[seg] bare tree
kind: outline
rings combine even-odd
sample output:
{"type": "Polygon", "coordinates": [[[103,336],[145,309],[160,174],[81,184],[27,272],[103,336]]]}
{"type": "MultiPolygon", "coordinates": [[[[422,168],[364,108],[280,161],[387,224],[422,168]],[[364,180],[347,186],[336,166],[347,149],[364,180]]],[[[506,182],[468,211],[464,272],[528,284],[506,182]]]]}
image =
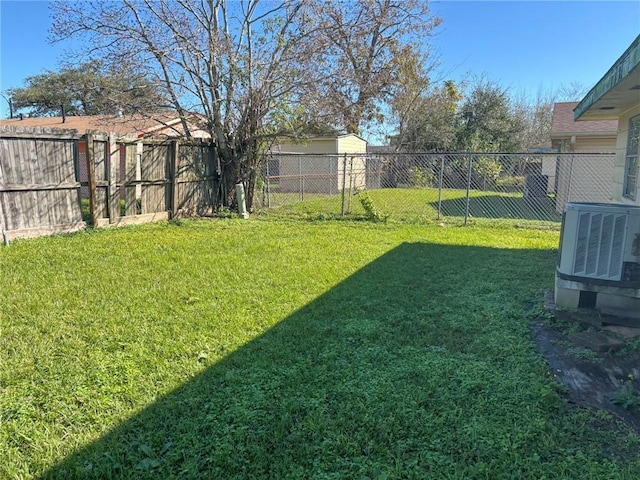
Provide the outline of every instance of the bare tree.
{"type": "Polygon", "coordinates": [[[305,7],[303,2],[280,1],[276,2],[209,0],[123,0],[119,2],[98,0],[87,2],[57,2],[53,5],[54,19],[51,39],[58,41],[74,37],[86,37],[90,46],[84,53],[98,57],[113,65],[119,64],[143,73],[158,85],[171,106],[181,118],[186,136],[190,135],[188,118],[199,115],[214,141],[223,181],[220,198],[225,205],[234,202],[233,185],[242,180],[247,189],[250,207],[260,157],[259,150],[264,139],[277,133],[270,125],[280,102],[286,102],[297,85],[300,59],[292,57],[295,47],[308,34],[300,30],[299,20],[305,7]]]}
{"type": "Polygon", "coordinates": [[[313,103],[309,106],[317,117],[330,119],[338,129],[357,134],[365,122],[380,122],[384,119],[382,106],[388,102],[396,89],[402,86],[407,79],[406,75],[416,71],[417,65],[425,66],[429,53],[426,40],[442,20],[430,14],[429,3],[424,0],[344,0],[315,2],[313,9],[313,18],[318,27],[310,38],[318,48],[314,49],[314,62],[323,73],[317,81],[312,83],[313,88],[308,94],[313,103]]]}

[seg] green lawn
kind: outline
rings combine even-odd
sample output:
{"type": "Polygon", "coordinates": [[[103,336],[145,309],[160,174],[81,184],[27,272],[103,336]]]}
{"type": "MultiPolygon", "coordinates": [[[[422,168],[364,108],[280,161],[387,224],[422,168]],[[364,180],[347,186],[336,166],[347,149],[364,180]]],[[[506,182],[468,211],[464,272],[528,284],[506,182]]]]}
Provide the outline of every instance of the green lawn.
{"type": "Polygon", "coordinates": [[[0,251],[0,453],[0,478],[336,478],[489,478],[635,479],[640,468],[640,437],[600,412],[581,411],[566,403],[534,344],[528,323],[540,310],[544,290],[552,287],[558,232],[551,230],[348,222],[302,222],[253,219],[164,223],[15,242],[0,251]]]}
{"type": "MultiPolygon", "coordinates": [[[[371,190],[366,191],[376,207],[382,214],[388,214],[391,221],[415,223],[428,223],[445,220],[451,223],[460,224],[464,219],[467,203],[465,190],[444,189],[440,198],[437,189],[431,188],[417,189],[399,188],[371,190]],[[440,204],[440,215],[437,214],[440,204]]],[[[502,223],[529,225],[544,223],[558,225],[562,217],[555,212],[553,199],[549,198],[537,203],[526,203],[521,193],[472,190],[470,193],[468,221],[481,224],[494,224],[499,218],[502,223]]],[[[263,209],[262,213],[271,216],[275,216],[316,218],[325,216],[336,217],[342,214],[342,198],[340,194],[333,195],[305,194],[301,201],[299,193],[271,193],[271,209],[263,209]]],[[[357,195],[345,196],[345,210],[350,218],[359,218],[365,213],[357,195]]]]}

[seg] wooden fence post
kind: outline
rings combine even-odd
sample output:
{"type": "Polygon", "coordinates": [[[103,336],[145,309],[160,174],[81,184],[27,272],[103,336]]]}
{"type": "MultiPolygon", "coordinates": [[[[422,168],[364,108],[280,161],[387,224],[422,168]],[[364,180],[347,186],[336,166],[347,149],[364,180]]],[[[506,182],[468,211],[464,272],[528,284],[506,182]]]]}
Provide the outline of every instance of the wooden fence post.
{"type": "Polygon", "coordinates": [[[120,200],[119,190],[117,187],[119,167],[120,163],[120,150],[115,133],[111,133],[108,138],[109,146],[109,154],[108,159],[109,163],[108,168],[108,187],[107,196],[109,219],[109,223],[115,223],[120,216],[120,200]]]}
{"type": "Polygon", "coordinates": [[[96,227],[98,226],[99,216],[97,201],[97,191],[94,154],[94,139],[92,134],[88,133],[86,136],[86,155],[89,189],[89,201],[91,221],[92,226],[96,227]]]}
{"type": "Polygon", "coordinates": [[[171,193],[170,202],[170,214],[172,219],[176,218],[179,204],[178,193],[178,183],[179,161],[179,157],[180,141],[176,139],[172,141],[170,168],[171,193]]]}

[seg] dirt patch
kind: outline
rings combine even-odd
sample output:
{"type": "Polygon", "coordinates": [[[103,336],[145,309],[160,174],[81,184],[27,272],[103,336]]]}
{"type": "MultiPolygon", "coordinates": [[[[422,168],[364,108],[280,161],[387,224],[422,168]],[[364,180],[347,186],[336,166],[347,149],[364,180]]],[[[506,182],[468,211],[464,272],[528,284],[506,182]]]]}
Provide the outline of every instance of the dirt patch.
{"type": "Polygon", "coordinates": [[[636,348],[632,348],[627,344],[638,341],[633,339],[640,331],[624,328],[603,326],[601,317],[593,311],[573,313],[561,312],[549,309],[548,318],[543,319],[539,318],[532,322],[532,329],[539,349],[544,355],[548,363],[550,372],[566,387],[568,400],[580,407],[606,410],[640,433],[640,362],[640,351],[636,348]],[[594,331],[608,335],[612,338],[624,341],[627,345],[617,352],[610,351],[598,352],[575,343],[576,332],[594,331]]]}

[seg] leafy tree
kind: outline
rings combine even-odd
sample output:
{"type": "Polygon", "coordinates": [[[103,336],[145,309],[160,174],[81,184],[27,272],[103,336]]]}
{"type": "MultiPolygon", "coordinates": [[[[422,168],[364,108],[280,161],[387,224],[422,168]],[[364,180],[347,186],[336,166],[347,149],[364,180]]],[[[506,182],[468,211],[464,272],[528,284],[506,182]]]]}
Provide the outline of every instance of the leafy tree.
{"type": "Polygon", "coordinates": [[[459,151],[492,152],[512,152],[521,151],[523,147],[520,141],[521,137],[521,132],[526,128],[522,118],[514,114],[509,95],[506,89],[493,82],[482,80],[474,85],[461,106],[459,114],[459,123],[456,138],[456,146],[459,151]]]}
{"type": "Polygon", "coordinates": [[[84,115],[115,114],[119,111],[126,114],[152,109],[156,111],[161,109],[166,102],[152,82],[142,74],[131,74],[123,70],[107,69],[102,61],[92,60],[75,66],[66,66],[57,72],[49,71],[26,78],[24,87],[7,90],[15,108],[37,116],[60,116],[63,107],[67,115],[84,115]]]}
{"type": "Polygon", "coordinates": [[[515,114],[526,127],[520,132],[521,138],[519,141],[525,151],[531,148],[544,146],[550,144],[551,127],[554,104],[558,102],[577,101],[583,97],[588,90],[581,84],[574,82],[568,85],[562,85],[555,90],[551,90],[545,91],[540,89],[533,98],[516,98],[512,100],[515,114]]]}
{"type": "Polygon", "coordinates": [[[481,156],[473,161],[473,171],[482,178],[482,188],[486,190],[487,182],[495,182],[498,178],[504,166],[494,157],[481,156]]]}
{"type": "Polygon", "coordinates": [[[414,151],[447,151],[452,149],[456,136],[458,103],[463,99],[459,87],[455,82],[448,80],[439,87],[435,88],[428,92],[414,95],[410,93],[412,86],[396,96],[392,102],[393,110],[398,119],[398,133],[391,139],[391,143],[399,149],[414,151]]]}

